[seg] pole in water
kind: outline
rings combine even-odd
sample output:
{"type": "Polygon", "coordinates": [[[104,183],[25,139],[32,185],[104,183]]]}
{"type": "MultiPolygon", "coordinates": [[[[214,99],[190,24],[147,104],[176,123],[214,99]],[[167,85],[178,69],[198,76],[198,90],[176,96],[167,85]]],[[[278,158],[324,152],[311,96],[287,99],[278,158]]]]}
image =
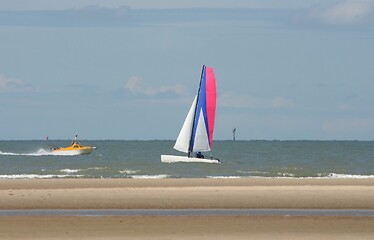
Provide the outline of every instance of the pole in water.
{"type": "Polygon", "coordinates": [[[236,139],[236,135],[235,137],[236,132],[236,128],[234,128],[233,131],[233,141],[237,140],[236,139]]]}

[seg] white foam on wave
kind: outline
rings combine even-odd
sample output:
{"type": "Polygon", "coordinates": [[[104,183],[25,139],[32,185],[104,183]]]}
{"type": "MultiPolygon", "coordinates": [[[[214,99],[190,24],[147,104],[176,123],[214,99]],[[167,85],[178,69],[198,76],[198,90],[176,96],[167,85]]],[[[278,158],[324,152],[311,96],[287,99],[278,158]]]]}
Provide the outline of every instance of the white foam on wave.
{"type": "Polygon", "coordinates": [[[220,179],[236,179],[241,178],[243,177],[237,176],[207,176],[207,178],[220,179]]]}
{"type": "Polygon", "coordinates": [[[255,170],[251,171],[247,171],[239,170],[238,173],[251,174],[263,174],[261,175],[269,174],[269,172],[259,171],[255,170]]]}
{"type": "Polygon", "coordinates": [[[158,179],[167,178],[170,176],[168,175],[132,175],[131,178],[140,179],[158,179]]]}
{"type": "Polygon", "coordinates": [[[250,176],[250,178],[264,178],[283,179],[329,179],[333,178],[338,179],[367,179],[374,178],[374,175],[362,175],[346,174],[342,174],[330,173],[326,176],[321,176],[323,174],[318,174],[319,176],[317,177],[305,177],[287,176],[268,177],[256,176],[250,176]]]}
{"type": "Polygon", "coordinates": [[[4,152],[0,151],[0,155],[17,156],[74,156],[82,154],[78,151],[68,151],[54,152],[43,149],[39,149],[38,151],[29,153],[22,153],[4,152]]]}
{"type": "Polygon", "coordinates": [[[277,173],[278,176],[285,177],[295,177],[295,174],[291,173],[277,173]]]}
{"type": "Polygon", "coordinates": [[[61,169],[60,172],[67,173],[76,173],[83,170],[79,169],[61,169]]]}
{"type": "Polygon", "coordinates": [[[58,170],[63,173],[73,173],[82,172],[94,170],[102,170],[108,168],[106,167],[90,167],[92,168],[82,169],[67,169],[69,168],[63,169],[58,170]]]}
{"type": "Polygon", "coordinates": [[[139,170],[123,169],[125,170],[120,170],[119,172],[123,174],[134,174],[140,172],[139,170]]]}
{"type": "Polygon", "coordinates": [[[87,168],[87,170],[100,170],[107,169],[107,167],[90,167],[92,168],[87,168]]]}
{"type": "Polygon", "coordinates": [[[343,174],[331,173],[325,178],[350,178],[361,179],[374,178],[374,175],[359,175],[347,174],[343,174]]]}
{"type": "Polygon", "coordinates": [[[75,178],[82,177],[85,175],[59,175],[49,174],[45,175],[31,174],[13,174],[9,175],[0,175],[0,179],[42,179],[61,178],[75,178]]]}

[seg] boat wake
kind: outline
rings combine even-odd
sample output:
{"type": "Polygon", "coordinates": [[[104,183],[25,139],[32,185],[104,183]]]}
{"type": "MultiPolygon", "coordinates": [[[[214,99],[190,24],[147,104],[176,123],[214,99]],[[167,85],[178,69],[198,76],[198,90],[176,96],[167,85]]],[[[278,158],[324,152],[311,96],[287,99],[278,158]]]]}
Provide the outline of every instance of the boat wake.
{"type": "Polygon", "coordinates": [[[4,152],[0,151],[0,155],[11,156],[73,156],[80,155],[80,152],[76,151],[70,151],[64,152],[66,151],[58,152],[53,152],[48,150],[42,149],[37,150],[39,151],[28,153],[22,153],[4,152]]]}

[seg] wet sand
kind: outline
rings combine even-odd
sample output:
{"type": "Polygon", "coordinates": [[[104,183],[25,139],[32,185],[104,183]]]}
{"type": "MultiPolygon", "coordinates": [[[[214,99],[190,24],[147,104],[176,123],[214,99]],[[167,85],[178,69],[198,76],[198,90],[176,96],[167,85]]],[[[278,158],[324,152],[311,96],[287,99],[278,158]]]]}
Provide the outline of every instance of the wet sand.
{"type": "Polygon", "coordinates": [[[374,209],[374,179],[257,179],[245,179],[102,179],[59,179],[37,180],[0,180],[0,209],[171,209],[208,208],[212,209],[221,208],[277,208],[292,209],[296,208],[311,209],[374,209]]]}
{"type": "MultiPolygon", "coordinates": [[[[247,208],[324,209],[374,209],[374,179],[271,179],[250,178],[246,179],[59,179],[37,180],[0,180],[0,209],[199,209],[243,209],[247,208]]],[[[72,216],[0,216],[0,239],[124,239],[212,239],[292,239],[371,239],[374,235],[374,217],[334,217],[312,216],[293,217],[287,216],[104,216],[97,217],[72,216]]]]}
{"type": "Polygon", "coordinates": [[[259,216],[203,216],[159,217],[155,216],[121,217],[75,217],[53,216],[42,216],[38,217],[14,217],[0,218],[0,239],[330,239],[373,239],[374,233],[374,222],[372,218],[366,217],[292,217],[270,216],[263,217],[259,216]]]}

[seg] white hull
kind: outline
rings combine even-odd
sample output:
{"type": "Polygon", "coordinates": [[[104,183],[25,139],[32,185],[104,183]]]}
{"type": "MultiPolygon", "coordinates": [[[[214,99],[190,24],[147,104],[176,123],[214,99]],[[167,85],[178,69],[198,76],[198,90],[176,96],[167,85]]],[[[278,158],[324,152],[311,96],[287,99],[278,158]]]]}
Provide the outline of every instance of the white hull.
{"type": "Polygon", "coordinates": [[[190,157],[190,158],[186,156],[182,156],[166,155],[161,155],[161,162],[166,163],[186,162],[189,163],[193,162],[198,163],[220,163],[217,159],[213,159],[197,158],[190,157]]]}

